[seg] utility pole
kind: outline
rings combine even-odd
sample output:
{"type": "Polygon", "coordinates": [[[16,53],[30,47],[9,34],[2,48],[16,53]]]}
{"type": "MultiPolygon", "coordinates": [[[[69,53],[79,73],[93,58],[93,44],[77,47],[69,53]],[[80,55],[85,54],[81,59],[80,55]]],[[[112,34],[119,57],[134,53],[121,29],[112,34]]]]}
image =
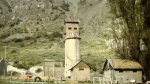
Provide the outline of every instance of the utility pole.
{"type": "Polygon", "coordinates": [[[3,46],[5,49],[4,53],[5,55],[5,60],[6,58],[6,48],[9,46],[3,46]]]}

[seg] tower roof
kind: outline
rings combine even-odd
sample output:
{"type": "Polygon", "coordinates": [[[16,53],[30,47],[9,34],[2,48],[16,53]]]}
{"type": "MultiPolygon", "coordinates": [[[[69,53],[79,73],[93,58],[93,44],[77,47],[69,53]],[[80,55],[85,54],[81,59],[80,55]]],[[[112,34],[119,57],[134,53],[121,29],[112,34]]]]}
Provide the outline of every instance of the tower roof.
{"type": "Polygon", "coordinates": [[[65,18],[64,22],[67,23],[79,23],[79,19],[75,18],[65,18]]]}
{"type": "Polygon", "coordinates": [[[80,37],[78,33],[71,32],[66,35],[66,39],[73,38],[79,38],[80,40],[80,37]]]}

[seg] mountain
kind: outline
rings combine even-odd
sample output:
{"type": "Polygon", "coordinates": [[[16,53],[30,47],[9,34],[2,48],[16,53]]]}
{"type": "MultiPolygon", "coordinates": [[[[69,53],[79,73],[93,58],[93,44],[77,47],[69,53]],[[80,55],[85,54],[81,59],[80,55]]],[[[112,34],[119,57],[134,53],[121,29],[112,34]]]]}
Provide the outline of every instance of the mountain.
{"type": "Polygon", "coordinates": [[[87,63],[95,70],[96,70],[96,63],[99,63],[98,68],[101,69],[106,58],[110,58],[114,57],[114,53],[109,47],[109,42],[112,38],[112,36],[110,32],[112,26],[113,26],[112,22],[112,18],[116,17],[112,14],[110,5],[108,1],[109,0],[52,0],[1,0],[0,3],[0,39],[1,40],[0,45],[3,46],[3,47],[0,47],[0,57],[6,57],[7,62],[12,61],[15,63],[14,66],[25,68],[28,68],[35,65],[41,65],[44,59],[54,59],[55,61],[59,61],[64,62],[64,40],[63,36],[64,20],[66,18],[79,18],[80,20],[80,33],[81,39],[80,46],[82,59],[87,63]],[[6,49],[6,54],[5,52],[6,49]],[[22,65],[24,64],[25,66],[22,65]]]}

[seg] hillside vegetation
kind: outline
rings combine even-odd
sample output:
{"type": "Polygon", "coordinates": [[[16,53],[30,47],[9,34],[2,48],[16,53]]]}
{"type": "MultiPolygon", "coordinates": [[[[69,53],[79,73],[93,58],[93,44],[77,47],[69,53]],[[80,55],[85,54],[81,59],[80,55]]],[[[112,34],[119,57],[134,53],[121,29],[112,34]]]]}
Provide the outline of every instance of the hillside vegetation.
{"type": "Polygon", "coordinates": [[[11,62],[11,61],[15,63],[14,66],[27,69],[32,66],[37,65],[41,65],[44,59],[54,59],[55,61],[59,61],[64,62],[64,41],[63,34],[64,22],[63,22],[65,18],[79,18],[80,20],[80,33],[81,39],[80,46],[82,59],[86,62],[95,70],[96,70],[96,62],[100,63],[98,64],[100,71],[102,67],[104,62],[107,57],[113,57],[113,54],[106,44],[109,39],[111,39],[111,35],[110,35],[108,30],[112,27],[111,21],[113,16],[110,11],[110,6],[107,0],[93,0],[95,1],[87,0],[75,0],[77,1],[71,0],[31,0],[33,1],[27,0],[1,0],[0,3],[0,31],[0,38],[1,40],[0,45],[3,47],[0,47],[0,56],[1,58],[6,56],[6,61],[11,62]],[[3,46],[7,46],[6,49],[6,55],[5,52],[5,47],[3,46]]]}
{"type": "Polygon", "coordinates": [[[130,59],[135,60],[142,64],[145,67],[149,67],[149,62],[145,62],[147,58],[149,59],[149,25],[148,26],[149,18],[149,11],[149,0],[140,1],[142,0],[126,0],[122,1],[118,0],[0,0],[0,47],[0,56],[1,58],[6,56],[6,62],[14,62],[14,66],[27,69],[32,66],[38,65],[42,65],[43,59],[53,59],[59,62],[64,62],[64,34],[63,36],[64,20],[66,18],[80,18],[80,33],[81,39],[80,46],[82,59],[91,66],[93,70],[102,70],[103,65],[106,58],[114,58],[118,57],[130,59]],[[145,45],[147,50],[142,51],[145,45]],[[6,48],[6,53],[4,52],[6,48]]]}

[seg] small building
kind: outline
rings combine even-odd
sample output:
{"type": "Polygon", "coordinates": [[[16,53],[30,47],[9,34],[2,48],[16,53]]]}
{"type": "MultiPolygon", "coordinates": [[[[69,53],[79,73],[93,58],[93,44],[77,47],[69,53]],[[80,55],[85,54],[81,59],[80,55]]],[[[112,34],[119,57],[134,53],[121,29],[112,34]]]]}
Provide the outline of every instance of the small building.
{"type": "Polygon", "coordinates": [[[54,77],[56,81],[57,80],[61,80],[62,77],[64,77],[64,67],[61,65],[63,65],[62,62],[57,62],[53,61],[55,60],[45,59],[43,63],[43,66],[44,76],[49,77],[54,77]],[[56,67],[56,65],[57,65],[57,66],[56,67]]]}
{"type": "Polygon", "coordinates": [[[71,79],[74,80],[81,81],[85,80],[89,80],[90,76],[90,68],[85,62],[81,60],[82,61],[80,61],[76,64],[70,69],[71,71],[71,79]]]}
{"type": "Polygon", "coordinates": [[[142,73],[143,67],[137,62],[132,60],[124,59],[106,59],[106,61],[103,68],[104,76],[105,77],[109,77],[114,81],[118,81],[120,83],[134,81],[136,81],[136,83],[142,83],[142,73]]]}
{"type": "Polygon", "coordinates": [[[54,60],[44,59],[43,65],[44,75],[45,76],[55,77],[54,76],[55,61],[54,60]]]}
{"type": "Polygon", "coordinates": [[[5,75],[7,72],[7,66],[3,57],[0,61],[0,76],[5,75]]]}

